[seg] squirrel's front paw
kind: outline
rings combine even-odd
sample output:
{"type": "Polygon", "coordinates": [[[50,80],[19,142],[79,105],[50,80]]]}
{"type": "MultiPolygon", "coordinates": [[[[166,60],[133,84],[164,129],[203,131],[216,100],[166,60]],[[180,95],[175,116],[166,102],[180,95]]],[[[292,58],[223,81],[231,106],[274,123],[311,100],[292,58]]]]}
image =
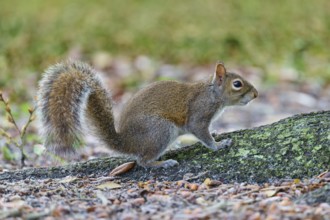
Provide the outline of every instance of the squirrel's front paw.
{"type": "Polygon", "coordinates": [[[228,138],[229,139],[224,139],[219,142],[216,142],[216,150],[217,150],[228,147],[232,145],[232,139],[228,138]]]}

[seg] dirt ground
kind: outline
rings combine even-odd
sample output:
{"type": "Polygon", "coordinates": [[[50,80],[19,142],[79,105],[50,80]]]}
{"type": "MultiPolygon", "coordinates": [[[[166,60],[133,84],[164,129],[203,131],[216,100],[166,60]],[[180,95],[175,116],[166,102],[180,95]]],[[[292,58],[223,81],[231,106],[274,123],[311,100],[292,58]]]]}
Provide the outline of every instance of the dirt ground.
{"type": "Polygon", "coordinates": [[[69,176],[62,179],[26,180],[11,183],[7,182],[1,182],[0,189],[0,209],[0,219],[108,219],[239,219],[330,219],[330,207],[329,200],[316,203],[308,204],[308,200],[297,200],[300,196],[330,183],[330,173],[326,173],[319,177],[307,180],[287,179],[271,185],[266,183],[261,185],[255,185],[243,183],[225,184],[215,180],[207,179],[201,184],[184,180],[173,182],[160,182],[153,180],[138,182],[112,177],[95,178],[91,177],[78,178],[69,176]]]}

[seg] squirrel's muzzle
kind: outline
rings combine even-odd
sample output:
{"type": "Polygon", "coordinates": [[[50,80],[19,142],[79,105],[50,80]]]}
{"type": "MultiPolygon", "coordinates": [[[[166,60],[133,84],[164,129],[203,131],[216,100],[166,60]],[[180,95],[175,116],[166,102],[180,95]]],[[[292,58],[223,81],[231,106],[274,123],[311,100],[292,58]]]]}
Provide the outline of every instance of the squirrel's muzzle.
{"type": "Polygon", "coordinates": [[[258,92],[255,88],[253,91],[253,97],[256,98],[258,97],[258,92]]]}

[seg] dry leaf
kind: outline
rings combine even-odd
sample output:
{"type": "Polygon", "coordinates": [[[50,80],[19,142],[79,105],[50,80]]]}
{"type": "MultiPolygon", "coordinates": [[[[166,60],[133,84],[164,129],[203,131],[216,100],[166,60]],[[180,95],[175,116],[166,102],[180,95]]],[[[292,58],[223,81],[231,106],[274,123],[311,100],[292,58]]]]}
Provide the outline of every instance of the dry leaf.
{"type": "Polygon", "coordinates": [[[293,180],[294,184],[299,184],[301,182],[300,179],[295,179],[293,180]]]}
{"type": "Polygon", "coordinates": [[[121,188],[121,185],[118,184],[114,182],[106,182],[104,183],[99,185],[95,188],[102,189],[106,189],[106,188],[110,189],[114,189],[121,188]]]}
{"type": "Polygon", "coordinates": [[[189,185],[190,190],[194,191],[198,190],[199,185],[194,183],[193,183],[189,185]]]}
{"type": "Polygon", "coordinates": [[[208,204],[208,203],[203,197],[199,197],[196,199],[196,203],[200,205],[207,206],[208,204]]]}
{"type": "Polygon", "coordinates": [[[60,181],[58,182],[63,183],[69,183],[73,182],[79,178],[72,176],[67,176],[60,181]]]}
{"type": "Polygon", "coordinates": [[[209,178],[207,178],[204,180],[204,184],[208,186],[210,185],[211,181],[211,179],[209,178]]]}
{"type": "Polygon", "coordinates": [[[267,197],[271,197],[275,196],[278,191],[277,189],[268,189],[270,190],[266,190],[261,193],[265,194],[267,197]]]}
{"type": "Polygon", "coordinates": [[[126,173],[132,169],[133,169],[136,163],[134,162],[128,162],[126,163],[125,163],[117,167],[110,172],[109,175],[112,176],[120,175],[121,174],[126,173]]]}
{"type": "Polygon", "coordinates": [[[218,186],[222,184],[222,182],[217,180],[211,180],[210,178],[206,178],[204,182],[205,185],[209,187],[211,187],[214,186],[212,187],[218,186]]]}

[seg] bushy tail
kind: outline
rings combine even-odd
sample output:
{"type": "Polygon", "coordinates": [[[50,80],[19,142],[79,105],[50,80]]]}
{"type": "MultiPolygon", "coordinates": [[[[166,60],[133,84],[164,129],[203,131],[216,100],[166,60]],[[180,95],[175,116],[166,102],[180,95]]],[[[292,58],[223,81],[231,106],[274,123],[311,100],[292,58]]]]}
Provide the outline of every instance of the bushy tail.
{"type": "Polygon", "coordinates": [[[80,146],[80,142],[85,121],[85,117],[89,119],[95,129],[98,136],[109,145],[115,149],[119,147],[120,141],[115,129],[112,111],[111,97],[110,94],[103,86],[95,71],[89,65],[79,62],[73,62],[69,61],[63,63],[57,64],[46,70],[41,81],[39,83],[39,88],[37,96],[38,104],[38,115],[41,121],[41,132],[45,139],[45,147],[51,151],[61,155],[72,154],[75,150],[77,146],[80,146]]]}

